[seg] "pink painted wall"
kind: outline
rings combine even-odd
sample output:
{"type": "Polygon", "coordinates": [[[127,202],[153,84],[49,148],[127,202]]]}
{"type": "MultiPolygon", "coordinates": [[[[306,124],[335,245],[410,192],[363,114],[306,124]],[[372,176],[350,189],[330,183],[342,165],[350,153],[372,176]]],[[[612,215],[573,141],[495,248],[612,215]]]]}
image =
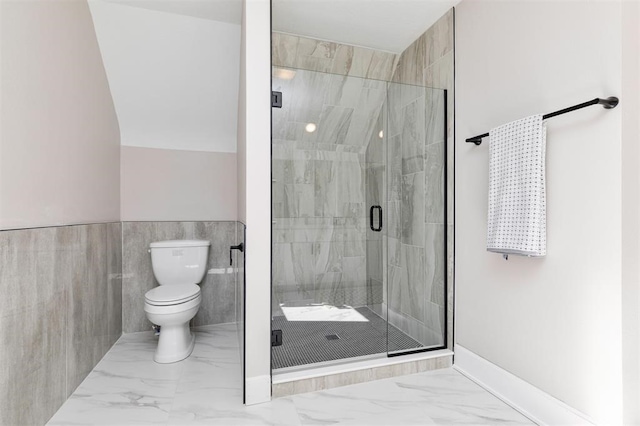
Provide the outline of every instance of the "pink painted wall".
{"type": "Polygon", "coordinates": [[[121,216],[123,221],[198,221],[237,220],[237,186],[236,153],[174,150],[121,146],[121,191],[122,201],[121,216]]]}
{"type": "Polygon", "coordinates": [[[0,52],[1,58],[0,81],[0,229],[115,221],[120,220],[120,132],[91,17],[86,1],[2,2],[0,6],[0,52]]]}

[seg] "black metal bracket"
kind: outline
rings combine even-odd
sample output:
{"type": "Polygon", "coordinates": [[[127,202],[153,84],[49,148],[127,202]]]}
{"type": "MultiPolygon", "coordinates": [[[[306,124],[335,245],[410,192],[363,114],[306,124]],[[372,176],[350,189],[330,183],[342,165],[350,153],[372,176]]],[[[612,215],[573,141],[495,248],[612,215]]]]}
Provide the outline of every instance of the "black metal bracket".
{"type": "MultiPolygon", "coordinates": [[[[576,105],[569,107],[550,113],[543,115],[542,120],[550,118],[570,112],[590,106],[595,105],[602,105],[606,109],[614,109],[618,104],[620,100],[616,97],[609,97],[605,99],[598,98],[576,105]]],[[[482,139],[489,136],[489,132],[466,139],[466,143],[473,143],[476,145],[480,145],[482,143],[482,139]]]]}
{"type": "Polygon", "coordinates": [[[282,108],[282,92],[274,91],[272,91],[272,107],[278,108],[282,108]]]}
{"type": "Polygon", "coordinates": [[[230,246],[230,265],[234,264],[233,263],[232,252],[234,250],[239,250],[240,252],[244,252],[244,244],[242,243],[239,244],[234,246],[230,246]]]}
{"type": "Polygon", "coordinates": [[[283,337],[282,330],[272,330],[271,333],[271,346],[281,346],[283,342],[283,337]]]}

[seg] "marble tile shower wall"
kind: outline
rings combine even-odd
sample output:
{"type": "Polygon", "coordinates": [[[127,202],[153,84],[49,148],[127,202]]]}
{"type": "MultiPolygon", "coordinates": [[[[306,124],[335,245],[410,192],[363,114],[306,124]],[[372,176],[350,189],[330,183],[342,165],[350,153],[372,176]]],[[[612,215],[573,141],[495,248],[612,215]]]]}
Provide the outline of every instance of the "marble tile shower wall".
{"type": "Polygon", "coordinates": [[[274,32],[272,38],[274,74],[274,89],[284,92],[283,108],[273,110],[273,202],[274,312],[278,311],[278,301],[310,301],[359,306],[382,302],[381,286],[373,286],[367,279],[367,262],[365,185],[366,179],[365,154],[368,141],[378,130],[378,119],[386,94],[386,82],[392,77],[397,57],[390,53],[274,32]],[[317,124],[317,131],[310,133],[304,130],[308,123],[317,124]]]}
{"type": "Polygon", "coordinates": [[[0,351],[0,425],[43,424],[49,419],[89,373],[122,333],[121,223],[96,224],[0,231],[0,351]]]}
{"type": "Polygon", "coordinates": [[[426,346],[443,345],[445,251],[444,242],[444,97],[441,90],[392,83],[389,88],[388,125],[389,142],[387,146],[389,191],[387,197],[387,251],[389,321],[426,346]]]}
{"type": "MultiPolygon", "coordinates": [[[[374,131],[369,140],[365,154],[366,176],[366,191],[365,195],[367,207],[376,206],[383,206],[383,232],[372,231],[370,227],[366,227],[366,256],[368,285],[375,297],[370,300],[367,306],[383,318],[387,319],[386,301],[387,297],[387,228],[389,224],[387,219],[386,204],[385,200],[387,199],[386,174],[387,170],[385,162],[386,155],[385,151],[384,132],[380,138],[380,133],[374,131]]],[[[388,103],[385,103],[379,115],[375,128],[384,130],[387,115],[388,103]]]]}
{"type": "Polygon", "coordinates": [[[385,81],[390,81],[394,73],[398,56],[392,53],[332,42],[322,41],[304,37],[281,33],[272,32],[272,65],[277,67],[298,69],[385,81]]]}
{"type": "Polygon", "coordinates": [[[151,330],[151,323],[147,320],[144,310],[144,296],[147,291],[158,285],[153,274],[149,250],[149,244],[154,241],[180,239],[203,239],[211,241],[206,276],[200,285],[202,294],[202,305],[192,322],[192,326],[217,324],[236,321],[236,274],[229,264],[229,247],[236,244],[236,221],[227,222],[123,222],[122,229],[123,263],[122,267],[123,277],[122,289],[123,305],[123,331],[127,333],[151,330]]]}
{"type": "MultiPolygon", "coordinates": [[[[390,301],[394,318],[389,319],[406,332],[421,328],[420,319],[433,331],[441,330],[445,309],[447,313],[447,347],[452,348],[453,304],[453,194],[454,176],[453,172],[454,150],[453,130],[454,118],[454,9],[451,9],[401,54],[392,81],[394,82],[447,90],[447,135],[441,125],[433,125],[442,121],[441,115],[443,100],[438,91],[426,90],[422,99],[402,99],[402,108],[406,108],[402,124],[391,111],[389,124],[396,138],[403,139],[395,143],[391,134],[390,147],[402,143],[401,153],[396,152],[389,161],[402,162],[395,165],[402,170],[402,177],[392,177],[391,188],[402,187],[402,197],[390,195],[388,211],[399,219],[390,218],[389,258],[387,263],[391,288],[399,288],[401,293],[390,301]],[[402,277],[412,273],[403,269],[402,265],[410,265],[416,260],[427,262],[426,276],[420,276],[427,284],[423,290],[402,285],[402,277]],[[427,120],[424,150],[420,152],[419,145],[405,142],[406,132],[421,128],[422,124],[416,121],[416,127],[405,120],[412,120],[412,114],[418,120],[427,120]],[[445,137],[447,144],[447,208],[448,216],[446,220],[437,214],[442,211],[442,191],[443,163],[436,160],[443,157],[445,137]],[[407,215],[410,201],[416,206],[416,200],[406,196],[405,192],[414,192],[418,198],[431,193],[426,199],[425,211],[407,215]],[[442,278],[445,261],[441,244],[445,231],[447,236],[447,296],[448,306],[444,307],[442,278]],[[425,299],[424,311],[408,303],[411,294],[425,299]],[[401,285],[393,285],[392,280],[399,280],[401,285]],[[422,246],[424,251],[415,248],[414,244],[422,246]],[[420,164],[424,164],[424,169],[420,170],[420,164]],[[418,220],[424,214],[424,221],[418,220]]],[[[390,97],[394,91],[400,98],[404,97],[402,86],[390,87],[390,97]]],[[[423,274],[415,270],[413,274],[423,274]]]]}

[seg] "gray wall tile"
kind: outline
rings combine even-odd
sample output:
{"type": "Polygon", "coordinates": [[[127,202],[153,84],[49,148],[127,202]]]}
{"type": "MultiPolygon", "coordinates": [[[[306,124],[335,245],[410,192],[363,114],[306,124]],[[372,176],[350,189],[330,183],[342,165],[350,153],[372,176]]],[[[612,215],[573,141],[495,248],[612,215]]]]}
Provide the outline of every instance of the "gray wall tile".
{"type": "Polygon", "coordinates": [[[89,373],[110,347],[108,333],[108,312],[107,308],[108,292],[107,261],[107,225],[83,225],[77,227],[74,245],[79,254],[84,253],[85,259],[75,265],[68,302],[69,315],[68,319],[67,346],[69,350],[67,358],[67,384],[70,389],[75,389],[89,373]]]}
{"type": "MultiPolygon", "coordinates": [[[[403,117],[402,134],[402,174],[408,174],[423,171],[424,167],[425,133],[425,97],[423,95],[403,108],[402,119],[403,117]]],[[[416,87],[416,91],[424,93],[424,89],[416,87]]]]}
{"type": "Polygon", "coordinates": [[[276,32],[272,33],[273,63],[286,67],[293,67],[295,64],[296,52],[297,54],[298,37],[276,32]]]}
{"type": "Polygon", "coordinates": [[[122,223],[111,223],[107,225],[107,266],[108,288],[108,333],[110,346],[122,335],[122,223]]]}
{"type": "Polygon", "coordinates": [[[388,151],[387,162],[388,196],[388,201],[401,201],[402,197],[402,139],[400,135],[397,135],[389,138],[388,139],[387,153],[388,151]]]}
{"type": "Polygon", "coordinates": [[[337,43],[315,40],[310,38],[272,32],[272,64],[275,66],[297,68],[306,70],[323,72],[381,80],[391,80],[396,64],[396,55],[392,53],[337,43]]]}
{"type": "Polygon", "coordinates": [[[425,268],[426,272],[425,283],[426,287],[425,302],[432,302],[440,306],[444,306],[444,285],[446,264],[444,242],[445,224],[427,224],[425,231],[425,268]]]}
{"type": "Polygon", "coordinates": [[[44,424],[54,413],[103,356],[120,334],[119,318],[122,298],[118,284],[121,243],[118,224],[94,224],[7,231],[0,231],[0,291],[3,295],[0,303],[0,424],[44,424]]]}
{"type": "MultiPolygon", "coordinates": [[[[454,63],[453,42],[453,9],[451,9],[400,55],[393,80],[404,85],[389,85],[389,135],[401,134],[403,182],[400,194],[390,192],[388,201],[403,200],[400,208],[402,243],[402,250],[398,256],[397,229],[389,228],[387,267],[409,265],[415,261],[404,257],[416,247],[424,250],[423,312],[402,304],[402,311],[396,311],[398,301],[391,299],[389,320],[401,329],[426,344],[442,341],[441,331],[443,326],[444,308],[444,278],[447,273],[447,308],[448,327],[447,346],[451,347],[453,307],[453,179],[453,88],[454,63]],[[415,88],[404,84],[426,86],[425,98],[418,101],[424,106],[425,135],[417,133],[411,114],[407,115],[402,109],[417,98],[415,88]],[[452,225],[445,227],[444,208],[444,141],[446,136],[447,140],[448,188],[447,223],[452,225]],[[408,172],[424,170],[423,195],[418,194],[415,190],[415,179],[408,178],[408,172]],[[447,106],[447,134],[445,137],[443,122],[444,100],[442,91],[428,88],[448,89],[447,106]],[[426,224],[422,228],[415,219],[422,216],[426,224]],[[444,237],[446,231],[449,244],[445,256],[444,237]],[[414,159],[422,155],[424,169],[414,159]],[[419,239],[411,239],[418,234],[419,239]],[[423,153],[418,146],[423,147],[423,153]]],[[[414,285],[401,280],[392,280],[390,275],[388,292],[405,301],[404,290],[415,291],[414,285]],[[403,288],[396,289],[397,284],[403,288]]],[[[393,146],[389,148],[389,165],[393,160],[393,146]]],[[[403,270],[403,276],[410,276],[411,270],[403,270]]],[[[393,215],[388,224],[393,225],[393,215]]],[[[393,184],[393,173],[389,173],[391,179],[393,184]]]]}
{"type": "Polygon", "coordinates": [[[427,223],[444,223],[444,160],[444,143],[440,142],[435,144],[427,145],[425,152],[425,181],[424,185],[425,193],[425,219],[427,223]]]}
{"type": "Polygon", "coordinates": [[[148,330],[151,326],[144,311],[144,294],[158,285],[153,274],[150,255],[148,251],[149,244],[154,241],[178,239],[204,239],[211,242],[207,267],[208,272],[200,284],[202,295],[202,304],[192,323],[193,326],[232,322],[236,320],[236,284],[235,275],[229,264],[229,247],[236,244],[236,222],[124,222],[122,226],[123,240],[123,328],[126,333],[148,330]]]}
{"type": "Polygon", "coordinates": [[[66,347],[65,342],[66,312],[65,305],[66,293],[59,292],[47,302],[41,302],[16,310],[12,314],[0,316],[0,425],[40,425],[45,423],[57,410],[67,398],[65,386],[65,359],[66,347]]]}
{"type": "Polygon", "coordinates": [[[424,171],[407,175],[403,175],[401,214],[402,240],[403,243],[417,246],[423,246],[424,236],[425,210],[424,171]]]}
{"type": "Polygon", "coordinates": [[[200,285],[202,293],[202,304],[193,321],[194,326],[234,322],[236,317],[236,287],[235,276],[229,262],[230,245],[236,245],[236,222],[197,222],[193,225],[195,229],[194,238],[207,240],[211,241],[207,269],[219,272],[226,271],[222,273],[207,274],[200,285]]]}
{"type": "Polygon", "coordinates": [[[144,310],[144,294],[157,285],[155,281],[152,269],[150,255],[148,251],[149,243],[157,240],[155,222],[123,222],[123,280],[122,284],[123,290],[123,332],[128,333],[149,330],[151,326],[146,317],[144,310]]]}
{"type": "Polygon", "coordinates": [[[308,379],[304,379],[276,384],[272,386],[273,397],[278,398],[303,393],[318,391],[370,381],[412,374],[444,368],[452,366],[452,355],[447,355],[440,357],[422,360],[402,362],[398,364],[388,365],[353,371],[308,379]]]}

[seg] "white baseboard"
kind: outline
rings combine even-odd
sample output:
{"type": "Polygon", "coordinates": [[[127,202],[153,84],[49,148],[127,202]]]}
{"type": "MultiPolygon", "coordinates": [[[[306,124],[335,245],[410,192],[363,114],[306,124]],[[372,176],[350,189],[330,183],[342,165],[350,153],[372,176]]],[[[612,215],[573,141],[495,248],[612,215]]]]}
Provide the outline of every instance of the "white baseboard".
{"type": "Polygon", "coordinates": [[[578,425],[595,424],[588,416],[576,410],[554,397],[463,347],[455,344],[454,354],[454,368],[458,371],[508,404],[539,425],[578,425]]]}
{"type": "Polygon", "coordinates": [[[245,379],[245,404],[248,405],[260,404],[271,400],[271,377],[267,374],[262,376],[258,376],[245,379]]]}

